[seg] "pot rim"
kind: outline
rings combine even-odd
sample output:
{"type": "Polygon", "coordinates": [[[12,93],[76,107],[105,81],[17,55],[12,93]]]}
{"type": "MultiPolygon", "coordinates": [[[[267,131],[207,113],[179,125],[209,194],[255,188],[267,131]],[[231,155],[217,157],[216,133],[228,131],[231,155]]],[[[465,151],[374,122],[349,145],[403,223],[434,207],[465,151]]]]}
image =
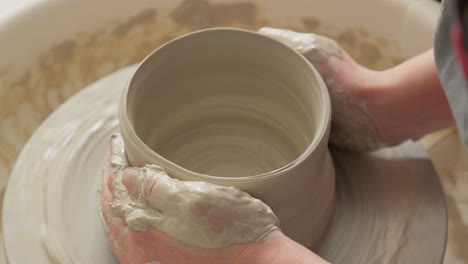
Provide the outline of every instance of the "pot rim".
{"type": "Polygon", "coordinates": [[[169,172],[176,171],[185,176],[194,180],[201,180],[223,182],[253,182],[268,179],[286,174],[300,164],[317,149],[320,144],[328,144],[328,138],[330,130],[331,118],[331,102],[327,87],[321,76],[316,69],[302,54],[282,43],[274,39],[249,30],[229,27],[214,27],[205,29],[194,31],[171,40],[156,49],[144,58],[125,85],[124,91],[120,99],[118,108],[118,116],[122,135],[126,146],[131,145],[140,149],[141,153],[145,158],[145,160],[158,161],[163,168],[169,172]],[[185,168],[167,159],[146,145],[135,132],[128,115],[127,100],[130,87],[135,78],[137,72],[146,64],[150,61],[152,56],[168,45],[185,38],[191,37],[192,35],[212,31],[234,31],[248,34],[252,34],[259,38],[263,38],[280,45],[294,52],[300,60],[306,61],[307,69],[310,71],[318,85],[318,95],[323,104],[323,108],[324,122],[320,122],[317,128],[316,132],[308,146],[296,159],[281,167],[274,170],[259,174],[242,177],[224,177],[205,174],[196,172],[185,168]]]}

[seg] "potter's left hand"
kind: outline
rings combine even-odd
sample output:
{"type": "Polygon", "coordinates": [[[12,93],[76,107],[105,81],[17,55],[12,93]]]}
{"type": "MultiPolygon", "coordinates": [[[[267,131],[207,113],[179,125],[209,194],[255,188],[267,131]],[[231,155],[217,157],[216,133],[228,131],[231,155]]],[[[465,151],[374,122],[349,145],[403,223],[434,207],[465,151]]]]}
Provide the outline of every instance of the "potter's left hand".
{"type": "Polygon", "coordinates": [[[275,228],[276,218],[270,211],[266,210],[260,201],[237,189],[233,189],[200,182],[184,182],[173,179],[168,176],[156,166],[148,165],[143,168],[128,167],[123,150],[123,142],[120,136],[113,136],[110,145],[110,153],[102,175],[101,194],[101,203],[102,221],[105,228],[109,244],[114,254],[121,264],[145,264],[149,263],[172,264],[281,264],[285,263],[306,264],[323,264],[327,263],[312,252],[288,238],[275,228]],[[210,248],[198,246],[181,241],[176,236],[182,234],[189,236],[182,236],[186,241],[204,241],[204,245],[218,244],[221,237],[223,242],[220,247],[210,248]],[[262,224],[256,228],[245,224],[245,222],[262,224]],[[258,239],[249,237],[253,234],[259,235],[258,239]],[[226,234],[234,235],[226,241],[226,234]],[[166,227],[175,228],[173,233],[166,227]],[[154,221],[157,225],[147,225],[154,221]]]}

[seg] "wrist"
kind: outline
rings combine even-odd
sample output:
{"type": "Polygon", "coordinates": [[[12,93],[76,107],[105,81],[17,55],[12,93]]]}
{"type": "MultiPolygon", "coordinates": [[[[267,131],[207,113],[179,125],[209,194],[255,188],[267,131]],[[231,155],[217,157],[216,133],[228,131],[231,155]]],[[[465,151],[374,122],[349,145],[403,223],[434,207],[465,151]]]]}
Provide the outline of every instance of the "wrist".
{"type": "Polygon", "coordinates": [[[366,101],[369,113],[375,122],[378,134],[383,141],[389,143],[397,143],[409,139],[416,139],[434,131],[448,127],[454,124],[453,117],[444,92],[439,80],[433,64],[425,53],[397,66],[387,70],[373,73],[367,84],[366,101]]]}
{"type": "Polygon", "coordinates": [[[279,231],[276,232],[272,233],[262,241],[252,243],[241,255],[242,256],[236,264],[254,264],[258,263],[279,264],[287,263],[304,264],[330,264],[308,249],[287,237],[279,231]]]}
{"type": "Polygon", "coordinates": [[[397,99],[399,84],[398,78],[391,69],[383,71],[371,71],[367,74],[368,78],[363,89],[363,99],[366,105],[366,112],[368,115],[374,122],[377,134],[382,141],[390,144],[404,140],[406,136],[397,131],[400,128],[405,125],[402,124],[401,111],[396,107],[398,98],[397,99]]]}

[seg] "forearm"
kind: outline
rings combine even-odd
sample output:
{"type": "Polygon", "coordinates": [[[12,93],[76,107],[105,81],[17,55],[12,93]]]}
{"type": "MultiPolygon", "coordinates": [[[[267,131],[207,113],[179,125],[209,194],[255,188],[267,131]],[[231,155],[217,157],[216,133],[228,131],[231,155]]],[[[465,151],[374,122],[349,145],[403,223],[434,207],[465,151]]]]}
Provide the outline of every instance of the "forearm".
{"type": "Polygon", "coordinates": [[[369,110],[373,113],[379,135],[385,141],[391,142],[403,140],[409,138],[416,138],[434,131],[451,126],[454,122],[451,111],[437,73],[432,49],[395,67],[385,71],[374,73],[374,83],[370,94],[372,98],[367,101],[369,110]]]}
{"type": "Polygon", "coordinates": [[[250,262],[243,261],[243,264],[281,264],[285,263],[304,264],[330,264],[308,249],[304,247],[280,233],[278,233],[265,240],[254,244],[248,249],[244,251],[245,258],[240,258],[251,260],[250,262]]]}

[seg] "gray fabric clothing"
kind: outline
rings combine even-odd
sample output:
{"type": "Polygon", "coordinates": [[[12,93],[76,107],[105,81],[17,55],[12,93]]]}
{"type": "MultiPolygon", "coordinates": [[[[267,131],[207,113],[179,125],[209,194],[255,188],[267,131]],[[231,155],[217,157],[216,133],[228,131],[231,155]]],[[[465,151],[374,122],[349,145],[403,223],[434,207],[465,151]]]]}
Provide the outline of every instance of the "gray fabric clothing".
{"type": "MultiPolygon", "coordinates": [[[[458,128],[461,138],[465,145],[468,145],[468,84],[460,65],[456,58],[452,47],[450,30],[451,20],[449,13],[450,6],[448,6],[443,9],[436,32],[434,40],[434,52],[437,69],[442,85],[444,89],[458,128]]],[[[445,1],[444,4],[450,5],[452,1],[445,1]]]]}

